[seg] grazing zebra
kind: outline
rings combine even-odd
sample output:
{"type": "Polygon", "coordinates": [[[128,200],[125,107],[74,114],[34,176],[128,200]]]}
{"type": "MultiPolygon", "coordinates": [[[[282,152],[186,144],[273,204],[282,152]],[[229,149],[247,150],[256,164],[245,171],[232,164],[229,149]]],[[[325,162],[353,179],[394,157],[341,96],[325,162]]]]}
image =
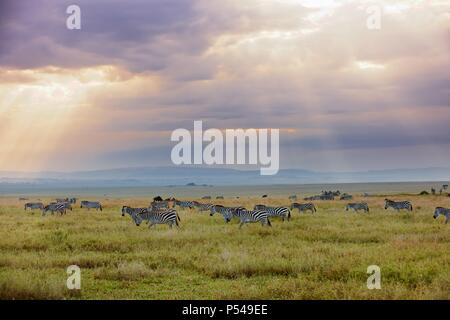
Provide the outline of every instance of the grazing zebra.
{"type": "Polygon", "coordinates": [[[122,216],[125,216],[126,213],[130,215],[131,217],[134,214],[139,214],[143,213],[148,212],[148,208],[134,208],[127,206],[123,206],[121,212],[122,212],[122,216]]]}
{"type": "Polygon", "coordinates": [[[269,214],[264,210],[258,210],[248,211],[244,209],[239,208],[235,208],[233,211],[233,215],[239,218],[240,219],[240,223],[239,228],[240,228],[246,223],[251,223],[260,222],[263,226],[266,225],[271,227],[271,224],[269,218],[269,214]]]}
{"type": "Polygon", "coordinates": [[[268,213],[269,217],[281,217],[284,222],[286,218],[289,222],[291,216],[291,212],[290,212],[289,208],[285,207],[266,207],[265,210],[268,213]]]}
{"type": "Polygon", "coordinates": [[[292,210],[296,208],[300,211],[298,212],[303,212],[309,210],[313,213],[317,211],[315,205],[312,203],[307,203],[303,204],[297,203],[292,203],[290,209],[292,210]]]}
{"type": "Polygon", "coordinates": [[[88,210],[92,208],[95,208],[98,212],[98,210],[102,211],[102,204],[101,206],[100,202],[85,201],[81,201],[80,209],[81,208],[88,208],[88,210]]]}
{"type": "Polygon", "coordinates": [[[169,208],[169,201],[155,201],[151,202],[149,207],[156,210],[161,209],[165,209],[169,208]]]}
{"type": "Polygon", "coordinates": [[[181,208],[187,208],[191,209],[194,208],[194,203],[191,201],[183,201],[175,200],[174,203],[174,207],[177,206],[179,206],[181,208]]]}
{"type": "Polygon", "coordinates": [[[213,205],[210,209],[210,216],[213,216],[214,214],[215,213],[221,213],[226,223],[230,222],[232,220],[234,208],[225,207],[221,205],[213,205]]]}
{"type": "Polygon", "coordinates": [[[322,194],[324,195],[320,195],[319,198],[321,200],[334,200],[334,195],[332,194],[322,194]]]}
{"type": "Polygon", "coordinates": [[[193,204],[199,211],[210,211],[210,210],[213,205],[214,204],[204,204],[194,201],[193,204]]]}
{"type": "Polygon", "coordinates": [[[24,210],[27,210],[29,207],[32,211],[34,209],[38,209],[42,210],[44,206],[43,207],[43,203],[39,202],[35,202],[37,203],[26,203],[24,207],[24,210]]]}
{"type": "Polygon", "coordinates": [[[352,200],[353,198],[353,196],[348,194],[343,194],[340,198],[340,200],[352,200]]]}
{"type": "Polygon", "coordinates": [[[365,212],[369,212],[369,208],[367,203],[348,203],[346,207],[346,211],[349,211],[347,210],[352,209],[356,212],[358,212],[360,210],[364,210],[365,212]]]}
{"type": "Polygon", "coordinates": [[[54,212],[58,212],[62,215],[66,213],[66,208],[64,203],[52,203],[48,205],[43,207],[41,210],[42,210],[42,215],[44,216],[49,210],[53,216],[54,212]]]}
{"type": "Polygon", "coordinates": [[[64,205],[65,210],[66,209],[69,209],[70,211],[74,211],[73,210],[72,206],[70,202],[60,202],[58,203],[64,205]]]}
{"type": "Polygon", "coordinates": [[[440,216],[438,215],[442,215],[446,217],[445,220],[445,224],[447,224],[449,219],[450,219],[450,209],[441,207],[436,207],[433,217],[435,219],[436,219],[440,216]]]}
{"type": "Polygon", "coordinates": [[[265,210],[266,206],[267,205],[260,204],[258,204],[254,206],[254,210],[265,210]]]}
{"type": "Polygon", "coordinates": [[[385,209],[387,209],[390,207],[399,211],[402,209],[405,209],[411,211],[413,210],[412,203],[411,205],[410,201],[398,201],[398,202],[387,199],[385,199],[385,209]]]}
{"type": "Polygon", "coordinates": [[[131,215],[133,219],[137,226],[138,226],[145,220],[149,222],[149,229],[154,225],[159,224],[167,224],[171,229],[175,225],[179,227],[178,221],[181,221],[175,209],[167,209],[160,211],[149,211],[138,214],[134,213],[131,215]]]}

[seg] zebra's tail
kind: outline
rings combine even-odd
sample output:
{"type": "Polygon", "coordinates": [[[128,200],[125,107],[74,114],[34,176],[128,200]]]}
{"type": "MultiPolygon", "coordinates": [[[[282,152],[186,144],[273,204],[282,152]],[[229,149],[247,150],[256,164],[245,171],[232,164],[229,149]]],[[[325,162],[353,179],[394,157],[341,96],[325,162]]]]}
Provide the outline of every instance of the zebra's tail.
{"type": "Polygon", "coordinates": [[[414,206],[410,205],[410,211],[413,211],[413,207],[414,206]]]}
{"type": "Polygon", "coordinates": [[[288,216],[287,214],[288,220],[291,218],[291,212],[292,211],[288,210],[288,216]]]}
{"type": "Polygon", "coordinates": [[[102,206],[100,204],[100,211],[102,211],[102,206]]]}
{"type": "MultiPolygon", "coordinates": [[[[177,212],[176,214],[178,221],[182,221],[181,220],[179,216],[177,212]]],[[[178,223],[177,222],[177,224],[178,224],[178,223]]]]}
{"type": "Polygon", "coordinates": [[[315,206],[313,205],[314,212],[316,212],[317,211],[315,206]]]}
{"type": "Polygon", "coordinates": [[[267,220],[267,225],[271,227],[272,227],[271,223],[268,217],[267,220]]]}

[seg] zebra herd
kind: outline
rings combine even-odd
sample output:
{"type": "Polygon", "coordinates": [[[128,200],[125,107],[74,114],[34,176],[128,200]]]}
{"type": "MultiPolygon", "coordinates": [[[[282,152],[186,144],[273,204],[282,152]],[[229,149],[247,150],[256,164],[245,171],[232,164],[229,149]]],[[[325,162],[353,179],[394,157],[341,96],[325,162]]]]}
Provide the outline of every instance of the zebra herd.
{"type": "MultiPolygon", "coordinates": [[[[138,227],[143,221],[147,221],[151,227],[157,224],[167,224],[171,228],[174,226],[179,227],[179,223],[180,219],[176,210],[177,207],[184,209],[196,209],[200,212],[210,211],[210,217],[217,213],[221,215],[227,224],[235,218],[239,221],[239,228],[248,223],[260,223],[264,226],[272,226],[269,218],[278,217],[283,221],[291,219],[291,210],[298,209],[300,213],[309,211],[314,214],[318,210],[313,203],[292,203],[290,207],[270,207],[262,204],[258,204],[254,206],[253,210],[249,210],[244,207],[227,207],[222,205],[206,203],[201,203],[197,201],[182,201],[175,199],[167,199],[162,201],[152,202],[148,208],[134,208],[127,206],[122,206],[122,216],[129,215],[138,227]],[[173,205],[170,207],[171,201],[173,205]]],[[[385,199],[385,210],[392,208],[398,212],[403,209],[412,211],[413,207],[410,201],[393,201],[389,199],[385,199]]],[[[348,203],[345,208],[346,211],[353,210],[358,213],[361,210],[368,213],[370,208],[366,202],[359,203],[348,203]]],[[[446,224],[450,216],[450,209],[439,207],[435,209],[434,219],[443,214],[446,218],[445,222],[446,224]]]]}
{"type": "MultiPolygon", "coordinates": [[[[221,215],[227,224],[235,218],[240,221],[240,229],[244,224],[257,222],[267,226],[271,226],[270,218],[279,217],[283,221],[290,220],[292,210],[298,209],[299,213],[304,213],[309,211],[312,213],[318,212],[316,206],[312,202],[304,203],[293,202],[289,207],[272,207],[261,204],[255,205],[253,209],[249,210],[244,207],[227,207],[219,204],[203,203],[196,201],[183,201],[173,198],[169,198],[164,200],[159,197],[150,203],[149,207],[141,208],[134,208],[127,206],[122,206],[122,217],[127,213],[138,226],[145,220],[151,227],[157,224],[168,224],[171,228],[174,226],[179,227],[179,223],[180,219],[176,209],[196,209],[200,212],[209,212],[211,217],[217,213],[221,215]]],[[[77,198],[67,198],[63,199],[59,199],[46,205],[41,202],[29,202],[25,204],[24,210],[41,210],[43,216],[50,212],[52,214],[56,213],[65,214],[67,210],[73,210],[72,205],[77,202],[77,198]]],[[[388,199],[384,199],[384,205],[385,210],[392,208],[398,212],[401,210],[413,211],[413,207],[410,201],[395,201],[388,199]]],[[[363,211],[369,213],[369,205],[363,201],[358,203],[348,203],[345,207],[345,211],[352,210],[356,212],[363,211]]],[[[97,201],[80,201],[80,208],[103,210],[101,203],[97,201]]],[[[445,216],[445,224],[450,218],[450,209],[440,207],[436,207],[433,217],[436,219],[441,215],[445,216]]],[[[330,191],[321,193],[322,199],[337,195],[344,196],[348,194],[330,191]]],[[[288,198],[294,200],[293,195],[288,198]]]]}
{"type": "MultiPolygon", "coordinates": [[[[52,215],[56,212],[61,215],[66,214],[67,210],[73,211],[72,204],[76,204],[77,200],[76,198],[67,198],[63,199],[58,199],[54,202],[52,202],[45,206],[42,202],[31,202],[25,203],[24,208],[25,212],[27,209],[34,210],[41,210],[44,217],[49,211],[52,215]]],[[[101,203],[96,201],[81,201],[80,208],[94,209],[102,211],[103,209],[101,203]]]]}

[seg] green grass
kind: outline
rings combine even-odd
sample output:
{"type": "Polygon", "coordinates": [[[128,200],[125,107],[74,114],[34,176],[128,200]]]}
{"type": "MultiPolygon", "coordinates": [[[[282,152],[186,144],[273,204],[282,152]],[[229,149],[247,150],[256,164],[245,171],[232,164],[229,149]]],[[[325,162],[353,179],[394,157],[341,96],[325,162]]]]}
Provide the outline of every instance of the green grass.
{"type": "MultiPolygon", "coordinates": [[[[221,217],[193,211],[180,211],[181,230],[169,230],[167,226],[157,226],[150,230],[143,224],[139,227],[135,226],[129,217],[120,216],[121,205],[144,206],[149,199],[108,200],[102,213],[77,209],[64,216],[42,216],[38,210],[34,213],[23,211],[22,203],[11,198],[0,198],[0,299],[278,299],[450,299],[450,224],[444,226],[442,218],[438,221],[432,218],[434,206],[449,206],[448,198],[436,196],[399,196],[414,202],[414,213],[387,211],[383,208],[383,197],[367,197],[371,210],[369,214],[344,212],[344,201],[316,202],[319,211],[315,214],[300,214],[295,210],[290,223],[272,219],[272,229],[255,223],[239,229],[236,221],[226,225],[221,217]],[[73,263],[81,268],[81,293],[66,289],[66,268],[73,263]],[[382,290],[368,290],[366,286],[368,265],[381,266],[382,290]]],[[[251,207],[262,199],[243,198],[238,200],[226,200],[221,203],[251,207]]],[[[264,201],[274,205],[288,204],[287,200],[277,198],[264,201]]]]}

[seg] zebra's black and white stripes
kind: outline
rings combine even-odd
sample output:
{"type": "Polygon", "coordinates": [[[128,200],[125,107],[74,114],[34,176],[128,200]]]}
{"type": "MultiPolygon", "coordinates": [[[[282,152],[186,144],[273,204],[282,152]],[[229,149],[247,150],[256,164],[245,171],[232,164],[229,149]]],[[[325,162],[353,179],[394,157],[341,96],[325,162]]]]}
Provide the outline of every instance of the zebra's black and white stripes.
{"type": "Polygon", "coordinates": [[[98,210],[102,211],[103,209],[101,204],[99,203],[101,202],[85,201],[81,201],[80,209],[81,208],[87,208],[88,210],[92,208],[98,210]]]}
{"type": "Polygon", "coordinates": [[[387,199],[385,199],[385,209],[387,209],[390,207],[398,211],[402,209],[406,209],[407,210],[412,211],[413,209],[412,205],[410,201],[394,201],[387,199]]]}
{"type": "Polygon", "coordinates": [[[263,225],[266,225],[271,226],[271,225],[268,212],[264,210],[257,210],[249,211],[244,209],[238,208],[233,210],[233,215],[239,218],[240,222],[240,224],[239,228],[241,228],[244,224],[249,223],[254,223],[259,222],[263,225]]]}
{"type": "Polygon", "coordinates": [[[433,217],[435,219],[436,219],[441,215],[445,216],[445,224],[447,224],[449,219],[450,219],[450,209],[448,208],[440,207],[436,207],[435,210],[433,217]]]}
{"type": "Polygon", "coordinates": [[[138,227],[142,221],[149,221],[149,228],[157,224],[167,224],[171,228],[174,226],[179,227],[178,221],[181,221],[175,209],[167,209],[163,210],[148,210],[142,213],[132,213],[132,218],[138,227]]]}
{"type": "Polygon", "coordinates": [[[258,205],[256,206],[255,206],[254,210],[262,210],[267,212],[269,217],[281,217],[283,221],[287,219],[289,222],[291,215],[291,213],[288,207],[270,207],[263,205],[258,205]]]}
{"type": "Polygon", "coordinates": [[[346,211],[349,211],[351,209],[357,212],[360,210],[364,210],[365,212],[369,212],[369,207],[367,203],[348,203],[346,206],[346,211]]]}
{"type": "Polygon", "coordinates": [[[292,210],[297,208],[299,211],[300,212],[308,211],[309,210],[313,213],[317,211],[315,205],[312,203],[306,203],[302,204],[298,203],[292,203],[290,209],[292,210]]]}
{"type": "Polygon", "coordinates": [[[28,208],[32,210],[37,209],[38,209],[42,210],[44,206],[43,203],[39,202],[34,202],[36,203],[26,203],[24,207],[24,210],[27,210],[28,208]]]}
{"type": "Polygon", "coordinates": [[[56,212],[60,213],[62,215],[66,213],[66,207],[65,203],[52,203],[48,205],[43,207],[42,210],[42,215],[44,216],[47,212],[51,212],[52,215],[56,212]]]}
{"type": "Polygon", "coordinates": [[[179,206],[181,208],[187,208],[191,209],[194,208],[194,203],[191,201],[183,201],[175,200],[174,203],[174,207],[177,206],[179,206]]]}

